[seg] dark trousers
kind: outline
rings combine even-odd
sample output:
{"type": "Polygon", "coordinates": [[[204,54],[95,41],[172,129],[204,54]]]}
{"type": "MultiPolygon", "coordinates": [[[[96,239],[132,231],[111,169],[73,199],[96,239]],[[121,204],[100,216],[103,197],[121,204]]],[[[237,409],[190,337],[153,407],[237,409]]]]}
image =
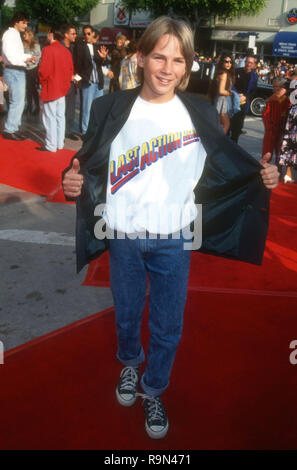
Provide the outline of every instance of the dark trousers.
{"type": "Polygon", "coordinates": [[[246,115],[245,110],[245,106],[247,105],[243,104],[245,105],[241,105],[241,110],[238,112],[231,118],[230,123],[230,128],[228,134],[231,138],[231,139],[237,143],[243,127],[244,125],[244,120],[246,115]]]}
{"type": "Polygon", "coordinates": [[[109,90],[109,93],[116,92],[114,91],[119,91],[120,89],[119,81],[118,77],[116,77],[110,80],[109,90]]]}
{"type": "Polygon", "coordinates": [[[34,101],[35,112],[39,112],[40,107],[38,89],[38,83],[39,85],[38,76],[38,67],[34,68],[26,71],[26,91],[27,107],[27,111],[30,113],[34,112],[33,111],[33,103],[34,101]]]}
{"type": "Polygon", "coordinates": [[[75,115],[76,93],[76,88],[73,82],[71,82],[71,85],[69,90],[65,98],[65,103],[66,107],[65,114],[65,133],[68,134],[72,133],[74,130],[75,115]]]}

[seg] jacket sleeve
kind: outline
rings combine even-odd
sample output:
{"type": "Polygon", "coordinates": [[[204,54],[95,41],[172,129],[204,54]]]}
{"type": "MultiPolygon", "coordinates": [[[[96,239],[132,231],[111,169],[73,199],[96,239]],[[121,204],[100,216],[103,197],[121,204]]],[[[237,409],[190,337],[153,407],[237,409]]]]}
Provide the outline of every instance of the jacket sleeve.
{"type": "Polygon", "coordinates": [[[42,54],[41,60],[39,66],[39,72],[38,72],[41,85],[47,82],[48,79],[50,75],[52,68],[52,55],[49,50],[49,46],[48,46],[43,49],[42,54]]]}
{"type": "Polygon", "coordinates": [[[271,106],[271,102],[269,101],[267,101],[265,110],[264,111],[262,115],[262,118],[265,129],[266,128],[269,126],[270,122],[271,106]]]}
{"type": "Polygon", "coordinates": [[[69,77],[69,81],[71,81],[72,77],[74,74],[74,70],[73,61],[71,53],[69,53],[69,77]]]}
{"type": "Polygon", "coordinates": [[[81,76],[83,76],[83,72],[84,66],[83,68],[84,63],[83,58],[84,58],[84,54],[83,45],[78,43],[78,44],[75,45],[73,55],[74,67],[77,73],[81,76]]]}
{"type": "Polygon", "coordinates": [[[79,74],[79,61],[78,50],[79,46],[76,42],[73,49],[73,58],[74,68],[75,72],[79,74]]]}

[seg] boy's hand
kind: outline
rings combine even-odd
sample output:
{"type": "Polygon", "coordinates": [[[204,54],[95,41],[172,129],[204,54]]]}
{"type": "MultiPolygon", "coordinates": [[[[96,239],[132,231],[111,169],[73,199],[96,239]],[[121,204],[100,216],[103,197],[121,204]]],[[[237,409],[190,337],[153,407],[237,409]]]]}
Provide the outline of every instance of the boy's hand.
{"type": "Polygon", "coordinates": [[[79,160],[74,158],[71,169],[67,172],[65,173],[62,184],[63,186],[63,190],[66,197],[76,197],[80,196],[83,183],[83,177],[80,173],[79,175],[80,167],[79,160]]]}
{"type": "Polygon", "coordinates": [[[276,166],[268,163],[271,159],[271,152],[270,154],[269,152],[264,155],[260,161],[264,168],[260,172],[264,184],[267,189],[275,189],[278,185],[280,175],[276,166]]]}

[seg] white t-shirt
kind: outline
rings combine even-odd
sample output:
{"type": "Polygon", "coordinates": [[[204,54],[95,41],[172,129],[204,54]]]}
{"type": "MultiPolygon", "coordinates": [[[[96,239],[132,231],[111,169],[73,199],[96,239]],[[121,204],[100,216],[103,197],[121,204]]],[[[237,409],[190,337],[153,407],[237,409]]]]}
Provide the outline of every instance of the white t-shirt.
{"type": "Polygon", "coordinates": [[[112,143],[110,153],[106,205],[103,216],[110,228],[127,233],[142,232],[146,230],[151,233],[160,234],[168,234],[173,233],[185,227],[196,218],[197,210],[194,201],[194,189],[201,176],[205,164],[206,153],[187,110],[180,99],[175,95],[171,101],[160,104],[153,104],[138,97],[133,106],[127,121],[112,143]]]}
{"type": "Polygon", "coordinates": [[[88,48],[92,59],[93,60],[94,55],[94,51],[93,44],[87,43],[88,48]]]}
{"type": "Polygon", "coordinates": [[[2,56],[4,64],[7,65],[19,66],[26,67],[26,59],[32,56],[32,54],[28,54],[24,53],[24,47],[21,38],[20,34],[15,28],[11,27],[4,33],[2,40],[2,56]]]}

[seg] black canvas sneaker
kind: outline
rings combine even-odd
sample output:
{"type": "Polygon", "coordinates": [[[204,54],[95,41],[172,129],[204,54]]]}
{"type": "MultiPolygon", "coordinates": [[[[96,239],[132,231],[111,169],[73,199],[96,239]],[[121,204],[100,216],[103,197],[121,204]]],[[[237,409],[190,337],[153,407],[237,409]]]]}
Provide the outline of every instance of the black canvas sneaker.
{"type": "Polygon", "coordinates": [[[146,431],[150,438],[155,439],[159,439],[164,438],[167,433],[169,425],[165,410],[160,397],[161,396],[153,397],[143,394],[137,394],[143,397],[143,404],[146,416],[145,427],[146,431]]]}
{"type": "Polygon", "coordinates": [[[128,406],[126,407],[132,406],[135,402],[137,398],[137,388],[139,380],[139,366],[135,367],[125,367],[121,372],[120,376],[120,380],[117,386],[116,391],[116,396],[119,403],[123,406],[128,406]]]}

